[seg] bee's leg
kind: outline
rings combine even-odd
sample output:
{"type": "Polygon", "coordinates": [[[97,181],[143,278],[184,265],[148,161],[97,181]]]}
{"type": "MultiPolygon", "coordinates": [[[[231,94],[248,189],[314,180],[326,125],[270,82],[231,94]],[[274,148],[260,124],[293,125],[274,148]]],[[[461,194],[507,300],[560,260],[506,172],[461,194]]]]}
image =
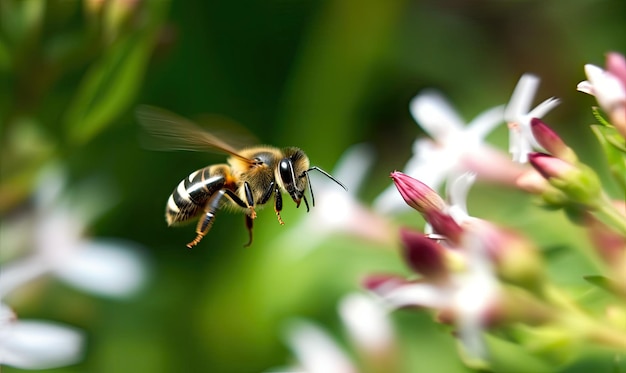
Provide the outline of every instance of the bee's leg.
{"type": "Polygon", "coordinates": [[[268,201],[271,196],[273,191],[274,191],[275,182],[273,181],[271,181],[268,187],[264,192],[264,193],[261,198],[261,200],[257,203],[260,204],[264,204],[268,201]]]}
{"type": "Polygon", "coordinates": [[[256,212],[254,209],[254,197],[250,186],[248,182],[244,182],[244,189],[246,197],[247,206],[250,211],[249,214],[252,219],[256,219],[256,212]]]}
{"type": "Polygon", "coordinates": [[[253,236],[252,232],[253,226],[253,218],[246,214],[245,216],[246,226],[249,235],[249,239],[248,243],[245,244],[244,247],[248,247],[252,244],[253,236]]]}
{"type": "Polygon", "coordinates": [[[211,228],[214,222],[215,214],[220,205],[221,200],[228,190],[222,189],[211,196],[207,202],[204,208],[204,215],[200,219],[197,224],[196,231],[197,235],[195,239],[186,245],[189,248],[196,246],[208,232],[211,228]]]}
{"type": "Polygon", "coordinates": [[[275,205],[274,207],[276,215],[277,215],[278,221],[281,225],[285,225],[280,215],[280,213],[282,209],[282,195],[279,188],[275,188],[275,205]]]}

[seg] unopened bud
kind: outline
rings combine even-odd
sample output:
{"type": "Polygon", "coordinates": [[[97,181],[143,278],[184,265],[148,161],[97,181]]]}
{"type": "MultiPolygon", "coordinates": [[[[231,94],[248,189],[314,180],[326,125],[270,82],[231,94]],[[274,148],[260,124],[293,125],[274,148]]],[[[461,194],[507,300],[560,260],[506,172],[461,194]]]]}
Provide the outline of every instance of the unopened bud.
{"type": "Polygon", "coordinates": [[[423,214],[432,210],[443,210],[446,205],[445,201],[432,189],[425,184],[401,172],[393,171],[390,176],[393,180],[399,192],[408,205],[423,214]]]}
{"type": "Polygon", "coordinates": [[[405,260],[412,270],[428,279],[436,281],[445,280],[448,276],[448,272],[445,261],[445,248],[433,240],[427,237],[422,233],[407,229],[401,229],[400,233],[403,246],[403,252],[405,260]]]}
{"type": "Polygon", "coordinates": [[[543,148],[547,150],[553,155],[561,159],[570,163],[577,163],[577,157],[573,150],[567,146],[557,134],[551,128],[538,118],[532,118],[530,122],[533,135],[535,139],[543,148]]]}
{"type": "Polygon", "coordinates": [[[570,202],[592,207],[596,205],[600,196],[601,190],[600,180],[593,170],[581,164],[574,165],[555,157],[541,153],[533,153],[529,155],[530,164],[555,187],[565,194],[570,202]]]}

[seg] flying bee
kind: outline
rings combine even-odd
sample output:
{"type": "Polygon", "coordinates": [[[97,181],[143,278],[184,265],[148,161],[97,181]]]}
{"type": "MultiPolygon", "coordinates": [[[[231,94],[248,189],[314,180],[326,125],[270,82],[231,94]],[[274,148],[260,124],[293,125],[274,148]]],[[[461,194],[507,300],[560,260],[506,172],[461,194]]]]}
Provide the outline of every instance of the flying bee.
{"type": "Polygon", "coordinates": [[[223,207],[230,207],[245,213],[245,222],[249,237],[246,247],[252,243],[253,221],[256,217],[256,207],[262,207],[274,196],[274,208],[279,224],[284,224],[280,214],[283,206],[282,192],[287,193],[299,208],[302,200],[309,212],[309,203],[305,194],[308,187],[312,205],[316,205],[309,177],[309,171],[318,171],[347,190],[344,185],[319,167],[311,166],[308,158],[302,150],[295,147],[279,148],[263,145],[237,149],[228,141],[228,137],[217,136],[201,128],[191,121],[159,108],[147,106],[140,106],[137,111],[138,120],[153,138],[162,141],[161,148],[175,150],[210,151],[228,155],[227,163],[210,165],[193,172],[179,183],[167,201],[165,215],[168,226],[180,224],[199,217],[196,229],[196,237],[187,244],[188,249],[196,246],[209,231],[213,225],[217,211],[223,207]]]}

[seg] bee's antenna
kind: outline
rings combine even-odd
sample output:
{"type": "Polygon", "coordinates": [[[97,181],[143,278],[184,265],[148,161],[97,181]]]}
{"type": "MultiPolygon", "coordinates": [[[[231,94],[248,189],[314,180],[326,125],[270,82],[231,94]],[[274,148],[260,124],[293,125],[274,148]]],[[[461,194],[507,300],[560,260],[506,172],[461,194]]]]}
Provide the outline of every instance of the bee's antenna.
{"type": "Polygon", "coordinates": [[[348,191],[348,189],[345,185],[335,178],[330,174],[322,169],[316,166],[312,166],[301,175],[306,177],[310,192],[312,201],[312,206],[315,206],[315,201],[312,187],[309,176],[309,172],[313,170],[315,170],[321,173],[336,183],[340,186],[345,190],[348,191]]]}

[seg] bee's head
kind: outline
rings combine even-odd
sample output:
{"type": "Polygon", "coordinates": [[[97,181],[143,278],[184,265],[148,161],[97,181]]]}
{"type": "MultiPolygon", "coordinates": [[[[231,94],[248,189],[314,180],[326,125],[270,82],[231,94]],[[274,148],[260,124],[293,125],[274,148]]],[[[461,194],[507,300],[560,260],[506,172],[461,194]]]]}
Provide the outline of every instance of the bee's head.
{"type": "Polygon", "coordinates": [[[307,172],[309,167],[309,162],[308,158],[303,151],[297,148],[288,148],[284,150],[285,157],[280,160],[277,167],[277,177],[279,185],[287,192],[299,208],[302,199],[304,199],[308,211],[308,204],[304,195],[308,182],[307,172]]]}
{"type": "Polygon", "coordinates": [[[298,208],[303,199],[308,212],[309,206],[305,195],[305,191],[308,185],[311,196],[312,207],[316,205],[309,177],[309,171],[316,170],[333,181],[346,190],[348,189],[340,182],[333,177],[328,173],[317,166],[309,167],[309,160],[302,150],[295,148],[288,148],[284,150],[285,157],[279,161],[277,169],[276,178],[281,188],[289,194],[296,204],[298,208]]]}

